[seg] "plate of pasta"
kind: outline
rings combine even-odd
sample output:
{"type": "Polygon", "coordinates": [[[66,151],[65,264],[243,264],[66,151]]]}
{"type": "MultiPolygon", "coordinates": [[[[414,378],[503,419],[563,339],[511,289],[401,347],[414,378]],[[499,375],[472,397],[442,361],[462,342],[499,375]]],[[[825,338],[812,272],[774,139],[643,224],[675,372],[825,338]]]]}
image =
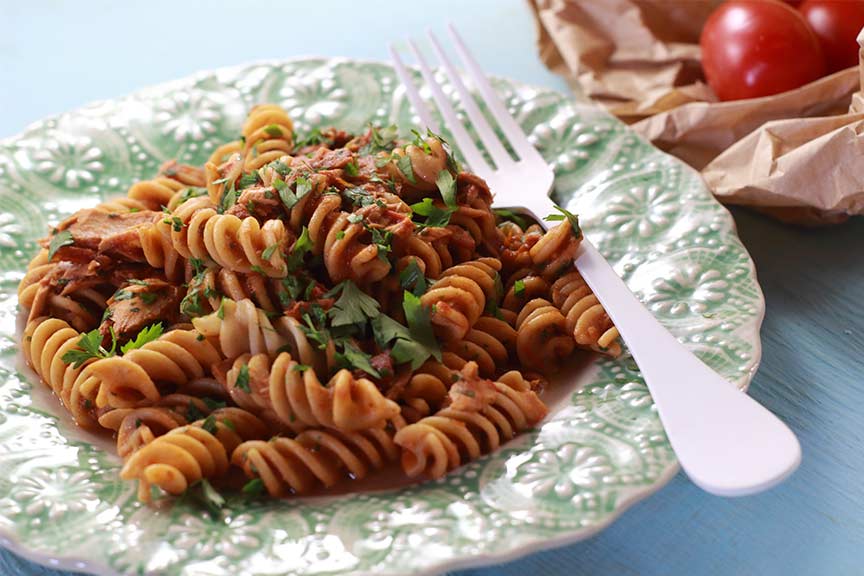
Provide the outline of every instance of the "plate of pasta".
{"type": "Polygon", "coordinates": [[[607,114],[556,93],[501,79],[494,85],[541,153],[556,167],[555,196],[562,208],[547,231],[517,212],[492,209],[493,190],[463,167],[444,136],[420,129],[390,66],[335,58],[262,63],[210,72],[45,120],[0,143],[0,260],[4,265],[0,294],[0,544],[42,563],[97,574],[385,574],[432,573],[472,564],[494,562],[591,535],[672,478],[678,467],[637,367],[602,307],[571,264],[584,232],[652,311],[713,369],[745,389],[758,364],[763,301],[751,260],[737,237],[730,215],[711,197],[695,172],[643,142],[607,114]]]}

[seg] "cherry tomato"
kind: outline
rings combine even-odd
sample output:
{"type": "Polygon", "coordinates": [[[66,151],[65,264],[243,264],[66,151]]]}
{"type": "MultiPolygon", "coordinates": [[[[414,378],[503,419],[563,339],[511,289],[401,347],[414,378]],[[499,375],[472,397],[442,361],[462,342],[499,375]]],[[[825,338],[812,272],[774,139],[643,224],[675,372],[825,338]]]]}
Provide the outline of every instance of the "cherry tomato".
{"type": "Polygon", "coordinates": [[[833,72],[858,64],[858,56],[859,46],[856,41],[856,37],[864,26],[864,0],[807,0],[799,8],[818,38],[825,57],[828,73],[833,72]]]}
{"type": "Polygon", "coordinates": [[[790,6],[776,0],[732,0],[721,5],[708,19],[701,33],[702,65],[709,84],[721,100],[734,100],[772,95],[799,87],[824,75],[825,65],[817,38],[800,13],[790,6]]]}

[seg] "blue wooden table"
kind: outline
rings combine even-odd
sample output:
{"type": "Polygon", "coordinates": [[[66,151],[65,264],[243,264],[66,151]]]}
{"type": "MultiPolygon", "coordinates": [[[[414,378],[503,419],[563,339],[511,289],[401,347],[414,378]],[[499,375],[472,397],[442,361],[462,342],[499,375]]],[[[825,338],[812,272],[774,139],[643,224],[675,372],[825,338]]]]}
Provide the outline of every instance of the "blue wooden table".
{"type": "MultiPolygon", "coordinates": [[[[465,571],[462,576],[521,575],[857,575],[864,574],[864,416],[864,218],[822,231],[795,229],[743,210],[733,210],[741,237],[755,260],[769,308],[763,330],[764,358],[750,393],[790,424],[801,440],[805,458],[799,471],[783,485],[763,495],[731,500],[706,495],[680,475],[661,492],[634,507],[610,528],[589,541],[534,555],[507,565],[465,571]]],[[[116,97],[139,88],[205,69],[259,59],[312,55],[386,59],[386,41],[420,35],[428,25],[440,30],[447,19],[457,23],[488,72],[565,90],[564,83],[544,69],[535,54],[533,21],[522,0],[449,0],[423,3],[384,1],[300,2],[159,1],[137,2],[36,0],[0,2],[0,138],[13,135],[35,120],[99,99],[116,97]]],[[[28,574],[60,576],[0,549],[0,575],[28,574]]]]}

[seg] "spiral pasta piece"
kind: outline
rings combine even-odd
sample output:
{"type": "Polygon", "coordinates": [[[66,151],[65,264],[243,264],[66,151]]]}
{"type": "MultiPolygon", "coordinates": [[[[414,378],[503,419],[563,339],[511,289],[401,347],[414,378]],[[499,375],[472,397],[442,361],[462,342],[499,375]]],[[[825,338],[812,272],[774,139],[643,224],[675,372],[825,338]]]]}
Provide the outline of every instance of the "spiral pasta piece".
{"type": "Polygon", "coordinates": [[[260,478],[268,493],[274,497],[283,497],[292,494],[303,494],[321,486],[328,488],[345,479],[363,479],[372,470],[380,469],[400,456],[392,437],[405,422],[398,416],[385,427],[355,432],[343,432],[335,430],[313,429],[302,432],[295,438],[274,437],[269,442],[257,441],[244,442],[232,453],[232,463],[242,469],[248,478],[260,478]]]}
{"type": "Polygon", "coordinates": [[[421,298],[422,304],[433,308],[432,322],[438,336],[443,340],[449,342],[462,340],[483,312],[486,305],[487,298],[497,300],[498,296],[496,286],[497,272],[500,268],[500,262],[493,258],[482,258],[477,260],[448,268],[429,290],[421,298]]]}
{"type": "Polygon", "coordinates": [[[48,250],[42,249],[28,264],[27,270],[18,287],[18,301],[21,306],[27,309],[31,308],[36,295],[40,288],[40,282],[44,278],[55,268],[56,264],[48,261],[48,250]]]}
{"type": "Polygon", "coordinates": [[[185,262],[182,256],[174,247],[170,234],[170,226],[160,221],[138,229],[139,238],[147,263],[154,268],[163,270],[168,281],[177,281],[183,278],[184,274],[185,262]]]}
{"type": "Polygon", "coordinates": [[[151,499],[151,486],[156,486],[173,495],[183,494],[190,485],[203,479],[211,479],[223,476],[229,470],[229,455],[242,443],[252,439],[265,437],[267,428],[265,424],[252,414],[237,408],[223,408],[215,411],[206,419],[175,428],[134,452],[127,460],[120,473],[121,479],[139,481],[139,499],[148,503],[151,499]]]}
{"type": "Polygon", "coordinates": [[[287,113],[280,106],[271,104],[263,104],[253,107],[248,115],[241,132],[245,142],[243,150],[245,171],[255,170],[292,152],[294,147],[293,136],[294,131],[293,123],[287,113]]]}
{"type": "Polygon", "coordinates": [[[117,435],[116,442],[117,454],[124,459],[142,447],[152,442],[158,437],[173,429],[186,424],[186,420],[179,414],[170,408],[153,406],[131,409],[119,409],[111,410],[99,417],[98,421],[101,426],[115,431],[117,435]]]}
{"type": "Polygon", "coordinates": [[[348,432],[380,427],[400,413],[396,403],[384,397],[374,383],[364,378],[356,378],[346,369],[339,370],[327,383],[320,381],[312,369],[294,361],[289,353],[283,351],[273,360],[266,354],[249,355],[245,354],[236,359],[227,374],[227,389],[238,405],[250,404],[256,408],[271,411],[283,425],[295,431],[313,427],[324,427],[348,432]]]}
{"type": "Polygon", "coordinates": [[[414,373],[410,375],[404,386],[391,389],[388,393],[388,397],[398,401],[401,405],[402,415],[407,422],[414,422],[440,409],[447,398],[448,391],[456,379],[457,374],[467,362],[457,354],[449,351],[443,351],[441,362],[431,359],[422,364],[414,373]]]}
{"type": "Polygon", "coordinates": [[[476,364],[469,363],[460,375],[468,384],[464,389],[450,396],[455,400],[451,406],[403,428],[396,434],[394,441],[402,450],[402,468],[410,478],[424,474],[432,478],[438,478],[467,462],[496,449],[520,432],[532,427],[545,417],[547,409],[518,371],[510,371],[494,382],[478,379],[476,364]]]}
{"type": "Polygon", "coordinates": [[[538,298],[528,302],[519,313],[516,321],[517,337],[516,347],[518,357],[522,365],[536,370],[542,373],[547,373],[558,369],[562,360],[573,352],[574,342],[567,329],[566,320],[559,309],[546,300],[538,298]]]}
{"type": "Polygon", "coordinates": [[[140,202],[147,210],[159,211],[164,207],[169,206],[172,198],[176,193],[186,187],[183,183],[177,180],[162,176],[149,180],[144,180],[136,183],[131,186],[127,193],[128,198],[140,202]]]}
{"type": "Polygon", "coordinates": [[[96,401],[96,408],[133,408],[155,404],[161,397],[159,385],[164,384],[179,387],[194,379],[202,377],[211,366],[221,361],[222,357],[214,346],[194,330],[172,330],[120,357],[112,357],[100,359],[87,366],[86,373],[98,383],[99,391],[96,401]]]}
{"type": "Polygon", "coordinates": [[[83,427],[93,428],[97,425],[93,413],[99,389],[98,382],[89,377],[87,369],[93,362],[92,359],[77,366],[63,362],[63,356],[73,350],[80,350],[77,344],[82,335],[64,321],[54,318],[41,317],[29,321],[24,331],[23,344],[23,351],[26,363],[31,366],[43,382],[48,385],[63,405],[72,415],[76,422],[83,427]]]}
{"type": "Polygon", "coordinates": [[[555,304],[566,317],[567,330],[571,333],[578,346],[612,356],[618,356],[621,351],[618,332],[605,310],[577,270],[573,270],[554,281],[552,288],[552,297],[555,304]]]}
{"type": "Polygon", "coordinates": [[[170,227],[170,236],[174,249],[185,258],[196,258],[205,262],[216,263],[231,270],[247,273],[257,270],[268,276],[283,277],[287,274],[287,266],[284,257],[291,239],[282,220],[268,220],[262,225],[253,217],[240,218],[232,214],[218,214],[209,196],[190,199],[179,206],[172,212],[171,219],[176,219],[176,226],[161,222],[155,225],[170,227]]]}

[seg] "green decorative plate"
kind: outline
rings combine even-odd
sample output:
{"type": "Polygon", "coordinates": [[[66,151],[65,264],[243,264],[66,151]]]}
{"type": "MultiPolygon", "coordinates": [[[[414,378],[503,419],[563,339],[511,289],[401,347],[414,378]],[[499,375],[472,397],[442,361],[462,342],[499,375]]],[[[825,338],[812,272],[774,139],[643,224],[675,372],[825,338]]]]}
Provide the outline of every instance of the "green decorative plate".
{"type": "MultiPolygon", "coordinates": [[[[151,176],[165,159],[202,163],[216,144],[236,136],[247,109],[257,102],[278,102],[291,112],[300,132],[328,124],[359,131],[368,121],[410,127],[414,118],[390,65],[339,59],[307,59],[264,63],[206,73],[139,92],[124,99],[100,103],[35,124],[19,136],[0,142],[0,487],[0,544],[36,561],[60,568],[96,573],[211,574],[382,574],[433,573],[462,566],[504,561],[540,549],[584,538],[607,526],[631,504],[660,488],[679,468],[633,359],[602,360],[584,367],[577,382],[562,383],[551,393],[551,415],[539,428],[441,480],[408,487],[323,498],[270,502],[230,497],[224,515],[215,519],[183,505],[156,512],[137,503],[134,485],[118,480],[119,462],[110,443],[77,431],[18,355],[16,287],[35,248],[34,240],[71,212],[124,192],[134,181],[151,176]]],[[[704,361],[744,389],[760,357],[759,327],[765,309],[751,260],[736,235],[732,218],[710,195],[695,172],[642,141],[619,122],[593,106],[578,105],[559,93],[498,79],[494,85],[539,150],[555,166],[557,198],[581,215],[585,230],[650,309],[704,361]]]]}

